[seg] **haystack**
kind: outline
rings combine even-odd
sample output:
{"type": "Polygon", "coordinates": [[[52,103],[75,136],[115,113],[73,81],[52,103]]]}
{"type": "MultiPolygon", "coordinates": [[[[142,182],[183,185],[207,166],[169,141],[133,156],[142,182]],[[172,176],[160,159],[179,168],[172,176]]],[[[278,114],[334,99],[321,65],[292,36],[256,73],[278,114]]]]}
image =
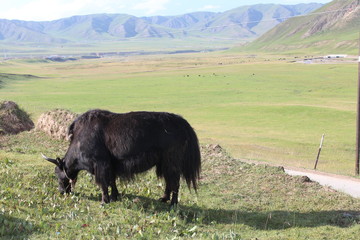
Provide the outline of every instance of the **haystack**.
{"type": "Polygon", "coordinates": [[[70,125],[75,119],[78,115],[68,110],[62,109],[56,109],[44,113],[40,116],[37,122],[36,126],[36,130],[40,130],[45,132],[51,136],[57,139],[67,139],[67,135],[68,129],[70,125]]]}
{"type": "Polygon", "coordinates": [[[21,109],[19,107],[15,102],[9,101],[2,101],[4,102],[0,102],[0,135],[11,134],[17,134],[24,131],[28,131],[34,128],[34,124],[27,113],[21,109]]]}

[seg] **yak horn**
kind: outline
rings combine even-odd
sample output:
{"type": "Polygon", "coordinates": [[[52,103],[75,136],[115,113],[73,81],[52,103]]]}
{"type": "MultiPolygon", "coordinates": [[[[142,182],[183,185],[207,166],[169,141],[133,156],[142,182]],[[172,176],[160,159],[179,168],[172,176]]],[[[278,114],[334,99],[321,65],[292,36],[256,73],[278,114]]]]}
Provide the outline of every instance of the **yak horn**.
{"type": "Polygon", "coordinates": [[[57,159],[53,159],[46,156],[42,153],[41,152],[42,157],[46,160],[50,162],[55,164],[55,165],[59,166],[59,161],[57,159]]]}

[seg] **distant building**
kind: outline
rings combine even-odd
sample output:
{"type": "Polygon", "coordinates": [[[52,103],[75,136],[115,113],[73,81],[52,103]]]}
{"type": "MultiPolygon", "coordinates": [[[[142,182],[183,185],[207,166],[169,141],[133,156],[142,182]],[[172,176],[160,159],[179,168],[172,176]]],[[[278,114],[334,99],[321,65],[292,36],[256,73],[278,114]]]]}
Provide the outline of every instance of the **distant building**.
{"type": "Polygon", "coordinates": [[[327,55],[323,57],[327,59],[338,58],[345,58],[348,56],[344,54],[330,54],[332,55],[327,55]]]}

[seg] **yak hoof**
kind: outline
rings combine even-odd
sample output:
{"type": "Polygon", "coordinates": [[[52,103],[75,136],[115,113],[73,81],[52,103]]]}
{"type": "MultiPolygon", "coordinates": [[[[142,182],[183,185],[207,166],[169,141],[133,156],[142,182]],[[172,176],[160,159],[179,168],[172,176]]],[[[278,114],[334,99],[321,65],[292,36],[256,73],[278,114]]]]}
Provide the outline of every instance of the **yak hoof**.
{"type": "Polygon", "coordinates": [[[178,205],[178,201],[176,201],[172,200],[170,205],[172,206],[170,207],[176,207],[178,205]]]}
{"type": "Polygon", "coordinates": [[[110,202],[108,196],[107,198],[103,198],[101,202],[102,205],[106,204],[110,202]]]}
{"type": "Polygon", "coordinates": [[[177,210],[178,204],[179,203],[173,203],[175,204],[170,204],[170,209],[173,210],[177,210]]]}
{"type": "Polygon", "coordinates": [[[169,200],[169,199],[165,197],[161,197],[160,199],[159,197],[159,201],[165,203],[169,200]]]}
{"type": "Polygon", "coordinates": [[[114,202],[118,200],[118,197],[115,195],[116,196],[112,195],[110,197],[110,202],[114,202]]]}

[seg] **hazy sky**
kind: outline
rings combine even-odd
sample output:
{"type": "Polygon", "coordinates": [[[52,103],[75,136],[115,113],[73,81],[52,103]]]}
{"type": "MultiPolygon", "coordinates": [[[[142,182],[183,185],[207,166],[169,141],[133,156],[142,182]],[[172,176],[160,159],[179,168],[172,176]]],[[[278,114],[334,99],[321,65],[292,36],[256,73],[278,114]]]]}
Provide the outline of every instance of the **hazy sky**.
{"type": "Polygon", "coordinates": [[[221,12],[245,5],[249,5],[261,3],[293,4],[314,2],[323,3],[327,3],[332,0],[242,0],[0,0],[0,18],[10,19],[29,20],[42,21],[51,20],[78,15],[82,15],[98,13],[125,13],[139,17],[143,16],[166,15],[177,15],[190,12],[199,11],[221,12]]]}

